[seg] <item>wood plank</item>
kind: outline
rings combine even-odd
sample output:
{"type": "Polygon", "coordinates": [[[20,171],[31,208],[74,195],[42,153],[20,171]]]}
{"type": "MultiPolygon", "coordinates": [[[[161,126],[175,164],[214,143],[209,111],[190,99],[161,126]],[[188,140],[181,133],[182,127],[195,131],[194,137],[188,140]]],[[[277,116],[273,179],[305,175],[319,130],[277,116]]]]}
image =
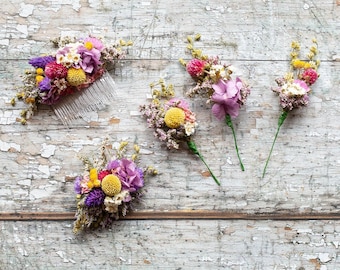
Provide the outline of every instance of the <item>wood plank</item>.
{"type": "Polygon", "coordinates": [[[241,269],[337,269],[340,263],[339,250],[339,239],[340,225],[339,221],[323,220],[300,221],[218,220],[147,220],[128,220],[115,222],[111,230],[99,230],[93,233],[73,235],[71,228],[72,224],[68,221],[24,221],[8,222],[0,221],[0,245],[1,249],[0,258],[1,266],[8,270],[24,269],[28,267],[35,269],[138,269],[216,269],[221,268],[234,270],[241,269]]]}
{"type": "MultiPolygon", "coordinates": [[[[123,220],[188,220],[192,219],[199,220],[269,220],[285,220],[289,221],[296,220],[340,220],[340,214],[324,213],[295,213],[281,212],[263,213],[249,214],[237,212],[216,211],[206,210],[188,210],[168,211],[137,211],[129,213],[124,217],[119,218],[123,220]]],[[[74,213],[70,212],[6,212],[2,212],[0,215],[0,221],[20,221],[45,220],[49,221],[66,220],[74,220],[74,213]]]]}

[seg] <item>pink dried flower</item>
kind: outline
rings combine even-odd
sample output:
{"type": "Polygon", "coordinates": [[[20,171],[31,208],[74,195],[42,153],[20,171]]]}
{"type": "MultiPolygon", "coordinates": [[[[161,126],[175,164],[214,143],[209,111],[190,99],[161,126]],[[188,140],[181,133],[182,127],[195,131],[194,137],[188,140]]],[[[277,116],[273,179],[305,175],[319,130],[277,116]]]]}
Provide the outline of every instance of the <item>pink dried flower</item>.
{"type": "Polygon", "coordinates": [[[317,72],[313,68],[309,68],[305,70],[302,75],[302,79],[309,85],[311,85],[315,83],[319,76],[317,72]]]}
{"type": "Polygon", "coordinates": [[[59,64],[54,61],[47,64],[45,68],[45,74],[48,78],[52,79],[59,78],[66,78],[67,74],[67,68],[61,64],[59,64]]]}
{"type": "Polygon", "coordinates": [[[193,58],[195,59],[191,59],[186,65],[186,69],[189,74],[193,77],[196,78],[202,75],[203,75],[206,63],[206,61],[199,59],[193,58]]]}

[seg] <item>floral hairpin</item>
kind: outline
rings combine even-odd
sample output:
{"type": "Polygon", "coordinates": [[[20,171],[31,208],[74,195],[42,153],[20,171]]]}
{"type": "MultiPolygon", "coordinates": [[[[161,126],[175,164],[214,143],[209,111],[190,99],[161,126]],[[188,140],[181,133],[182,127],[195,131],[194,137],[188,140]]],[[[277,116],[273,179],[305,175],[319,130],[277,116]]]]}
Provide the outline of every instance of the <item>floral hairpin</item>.
{"type": "Polygon", "coordinates": [[[313,44],[310,48],[309,52],[307,56],[308,60],[299,60],[300,44],[294,41],[291,44],[292,51],[290,55],[291,60],[290,65],[290,70],[284,77],[276,79],[277,87],[272,89],[272,91],[279,95],[280,104],[283,110],[279,118],[277,130],[263,171],[262,178],[265,176],[266,170],[280,129],[282,125],[287,117],[289,112],[296,108],[300,108],[309,104],[309,95],[311,92],[310,86],[315,83],[319,76],[317,70],[321,61],[314,59],[318,52],[317,47],[317,41],[313,39],[313,44]]]}
{"type": "Polygon", "coordinates": [[[116,153],[112,154],[113,146],[106,139],[101,148],[101,155],[91,160],[87,157],[80,157],[85,166],[85,173],[81,176],[77,176],[74,183],[75,191],[77,195],[77,205],[76,218],[73,229],[74,233],[89,229],[94,229],[100,227],[106,228],[110,226],[114,220],[126,215],[129,210],[133,210],[133,205],[137,203],[141,198],[143,194],[142,188],[145,186],[145,177],[150,174],[154,176],[158,172],[151,166],[144,168],[138,167],[138,157],[140,149],[138,145],[134,144],[134,151],[130,158],[127,155],[127,149],[128,141],[122,141],[116,149],[116,153]]]}
{"type": "MultiPolygon", "coordinates": [[[[182,58],[179,62],[184,66],[191,77],[195,80],[196,85],[186,93],[190,97],[197,95],[208,98],[207,103],[212,103],[212,112],[215,117],[220,120],[224,119],[228,127],[230,127],[232,131],[236,151],[242,171],[244,171],[244,166],[240,157],[233,125],[232,120],[238,116],[240,107],[244,104],[247,98],[250,93],[250,89],[248,85],[237,76],[236,79],[232,79],[232,67],[221,62],[218,56],[214,56],[210,57],[202,53],[202,51],[193,47],[193,37],[188,37],[188,45],[187,47],[190,51],[193,58],[189,62],[185,62],[182,58]]],[[[200,38],[199,33],[194,39],[197,42],[200,38]]]]}
{"type": "Polygon", "coordinates": [[[122,50],[122,46],[128,46],[132,44],[131,42],[123,42],[107,45],[99,38],[92,36],[88,36],[84,38],[62,37],[51,40],[56,49],[53,53],[43,56],[31,58],[28,63],[34,68],[26,71],[23,80],[24,85],[18,94],[11,101],[12,105],[15,105],[17,99],[24,101],[29,107],[21,112],[21,123],[25,125],[27,121],[38,109],[38,104],[52,105],[54,111],[61,121],[66,124],[76,117],[96,109],[100,109],[106,102],[114,97],[115,93],[115,85],[113,80],[106,70],[114,65],[116,61],[124,58],[126,53],[122,50]]]}
{"type": "Polygon", "coordinates": [[[160,79],[158,84],[150,84],[153,96],[152,102],[149,104],[140,106],[141,114],[147,119],[148,127],[154,129],[154,135],[161,141],[166,142],[167,148],[170,149],[179,149],[181,143],[186,143],[189,149],[200,158],[200,160],[204,163],[215,182],[220,185],[219,181],[212,172],[199,151],[192,137],[195,132],[197,125],[195,113],[190,110],[189,105],[184,99],[174,98],[174,90],[172,84],[166,85],[163,79],[160,79]],[[161,88],[160,90],[155,88],[159,84],[161,88]]]}

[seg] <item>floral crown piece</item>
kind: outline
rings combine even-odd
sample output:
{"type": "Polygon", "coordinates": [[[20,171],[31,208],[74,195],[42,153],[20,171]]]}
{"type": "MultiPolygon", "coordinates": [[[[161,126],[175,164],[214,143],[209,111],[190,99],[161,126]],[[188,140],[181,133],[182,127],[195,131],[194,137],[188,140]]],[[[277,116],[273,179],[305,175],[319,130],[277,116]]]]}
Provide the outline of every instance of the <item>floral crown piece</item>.
{"type": "Polygon", "coordinates": [[[74,183],[74,188],[77,195],[77,205],[76,218],[73,229],[74,233],[89,229],[94,229],[100,227],[106,228],[111,226],[112,222],[121,216],[125,216],[129,210],[133,210],[133,205],[137,203],[141,198],[143,194],[142,188],[145,186],[145,179],[147,175],[154,175],[158,173],[153,167],[149,166],[143,169],[137,166],[140,149],[135,143],[133,147],[134,151],[130,158],[127,157],[128,148],[127,150],[128,141],[121,142],[115,151],[114,155],[112,154],[113,150],[112,144],[105,140],[101,148],[101,155],[92,161],[87,157],[80,157],[85,166],[85,173],[81,176],[77,176],[74,183]]]}
{"type": "Polygon", "coordinates": [[[220,185],[219,181],[212,172],[202,156],[198,150],[196,145],[192,138],[196,130],[197,125],[195,113],[190,110],[189,105],[184,99],[174,98],[174,89],[172,84],[166,85],[163,79],[160,79],[158,83],[150,85],[153,96],[152,102],[149,104],[140,106],[141,114],[147,119],[148,127],[154,129],[154,136],[163,142],[166,142],[167,149],[179,149],[181,143],[186,143],[188,147],[194,154],[198,156],[205,165],[215,182],[220,185]],[[162,89],[155,89],[159,84],[162,89]]]}
{"type": "Polygon", "coordinates": [[[34,57],[28,61],[34,69],[26,71],[23,80],[24,85],[19,93],[11,101],[12,105],[15,105],[16,98],[22,100],[28,105],[28,109],[21,111],[21,123],[25,125],[27,121],[38,109],[38,105],[41,104],[51,105],[55,113],[58,117],[65,125],[77,117],[86,115],[86,113],[100,109],[107,105],[108,100],[112,100],[115,96],[115,83],[107,71],[108,68],[113,67],[116,61],[124,58],[126,54],[122,49],[122,46],[128,46],[132,44],[131,42],[127,43],[123,41],[111,45],[107,45],[99,38],[92,36],[88,36],[84,38],[61,37],[51,40],[56,49],[53,53],[43,56],[34,57]]]}
{"type": "Polygon", "coordinates": [[[296,108],[300,108],[309,104],[309,95],[311,92],[311,87],[317,80],[319,76],[317,70],[320,64],[320,61],[315,59],[318,52],[316,39],[312,39],[313,44],[310,48],[307,56],[308,60],[302,60],[299,58],[300,48],[300,43],[293,41],[291,44],[292,51],[290,55],[291,60],[290,63],[290,71],[288,72],[281,78],[276,79],[277,87],[272,89],[272,91],[279,95],[280,104],[283,110],[278,120],[278,127],[263,171],[262,178],[265,176],[266,171],[274,146],[280,129],[282,125],[287,117],[289,112],[296,108]]]}
{"type": "Polygon", "coordinates": [[[194,79],[196,83],[195,87],[191,88],[187,93],[188,97],[193,97],[197,95],[207,98],[207,103],[212,103],[212,112],[215,117],[220,120],[224,119],[228,127],[230,127],[232,131],[236,152],[242,171],[244,171],[244,166],[241,160],[237,144],[236,136],[231,118],[236,118],[238,115],[240,107],[245,104],[247,98],[250,93],[250,87],[237,76],[236,79],[232,79],[232,69],[230,65],[227,65],[221,62],[218,56],[212,56],[204,55],[201,50],[195,49],[193,45],[194,41],[199,41],[201,37],[198,33],[193,39],[190,35],[187,39],[189,44],[186,48],[190,51],[193,58],[189,62],[185,62],[182,58],[178,61],[185,67],[190,76],[194,79]]]}

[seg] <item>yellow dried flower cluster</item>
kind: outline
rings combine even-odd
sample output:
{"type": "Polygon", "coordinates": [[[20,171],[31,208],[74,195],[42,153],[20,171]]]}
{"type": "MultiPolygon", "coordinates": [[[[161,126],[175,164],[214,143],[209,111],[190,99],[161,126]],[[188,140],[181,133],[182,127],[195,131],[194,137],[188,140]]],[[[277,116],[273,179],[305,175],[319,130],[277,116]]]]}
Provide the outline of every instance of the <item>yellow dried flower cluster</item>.
{"type": "Polygon", "coordinates": [[[310,47],[309,52],[307,55],[307,60],[302,60],[299,58],[301,47],[298,41],[293,41],[291,44],[292,51],[290,55],[291,59],[291,65],[293,69],[305,69],[312,68],[316,70],[320,64],[320,61],[315,59],[315,55],[316,56],[318,52],[317,45],[317,39],[312,39],[313,45],[310,47]]]}

